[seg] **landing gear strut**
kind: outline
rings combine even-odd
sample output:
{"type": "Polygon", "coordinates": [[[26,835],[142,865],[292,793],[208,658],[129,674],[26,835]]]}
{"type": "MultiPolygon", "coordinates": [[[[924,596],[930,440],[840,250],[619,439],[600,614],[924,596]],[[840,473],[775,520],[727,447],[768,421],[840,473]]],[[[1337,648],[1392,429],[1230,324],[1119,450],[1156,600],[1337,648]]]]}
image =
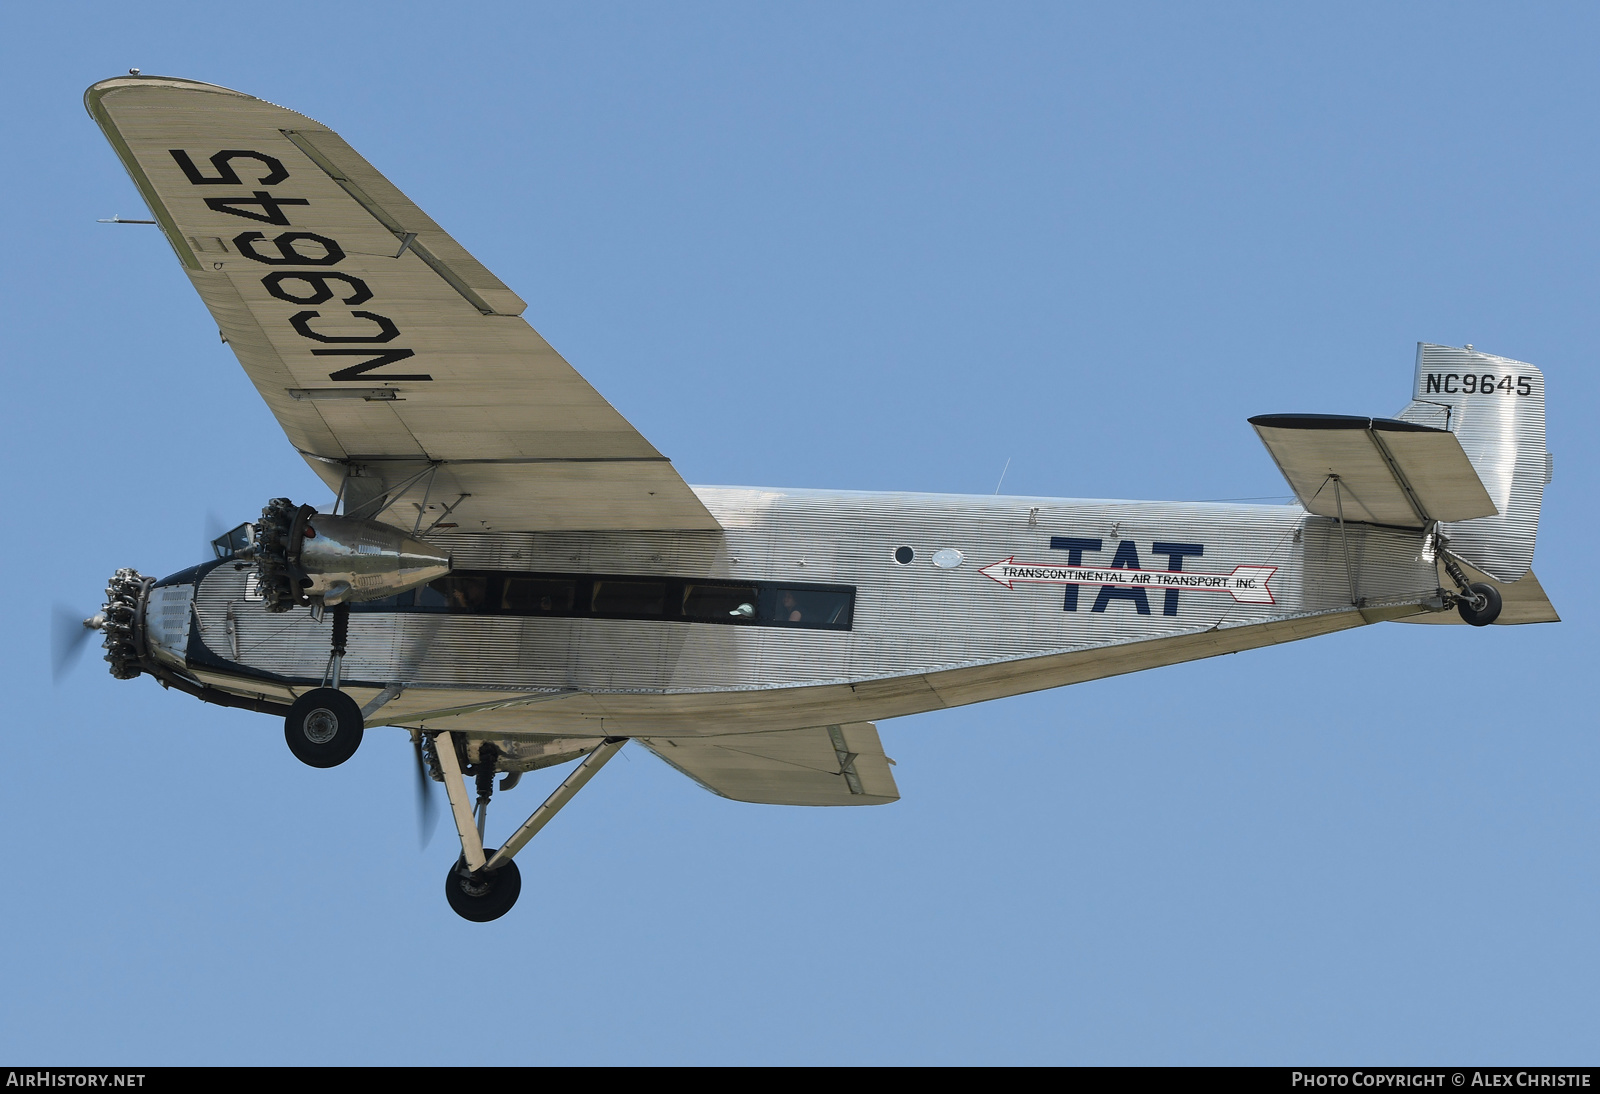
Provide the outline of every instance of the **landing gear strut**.
{"type": "Polygon", "coordinates": [[[485,849],[482,840],[497,754],[491,745],[483,746],[473,771],[479,792],[476,816],[467,796],[462,767],[451,732],[437,732],[432,752],[437,756],[463,852],[446,877],[446,896],[451,908],[464,918],[477,922],[491,921],[509,912],[521,891],[520,873],[512,859],[629,739],[610,736],[601,741],[499,849],[485,849]]]}
{"type": "Polygon", "coordinates": [[[1467,577],[1453,557],[1441,552],[1445,569],[1460,590],[1456,598],[1456,607],[1463,620],[1471,625],[1480,627],[1491,624],[1498,618],[1503,605],[1501,593],[1495,586],[1487,583],[1469,583],[1467,577]]]}
{"type": "Polygon", "coordinates": [[[340,674],[348,636],[349,608],[345,603],[333,608],[333,631],[331,655],[323,686],[300,696],[291,707],[285,721],[285,739],[292,753],[309,767],[328,768],[341,764],[354,755],[364,736],[364,719],[360,709],[351,697],[339,690],[340,674]]]}

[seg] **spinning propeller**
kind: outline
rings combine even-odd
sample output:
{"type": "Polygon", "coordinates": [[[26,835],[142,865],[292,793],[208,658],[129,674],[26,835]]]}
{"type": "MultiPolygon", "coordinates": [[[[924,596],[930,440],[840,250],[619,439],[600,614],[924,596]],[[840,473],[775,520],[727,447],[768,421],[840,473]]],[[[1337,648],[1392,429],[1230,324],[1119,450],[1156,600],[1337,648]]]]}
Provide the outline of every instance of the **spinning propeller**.
{"type": "Polygon", "coordinates": [[[58,685],[76,665],[90,639],[97,634],[104,622],[104,615],[97,613],[86,618],[69,607],[58,602],[53,606],[51,624],[52,652],[52,681],[58,685]]]}
{"type": "Polygon", "coordinates": [[[416,795],[420,844],[424,849],[431,840],[437,821],[437,810],[425,759],[421,732],[416,732],[413,737],[416,777],[416,795]]]}
{"type": "Polygon", "coordinates": [[[214,510],[207,508],[205,512],[203,527],[203,557],[210,558],[214,556],[215,550],[215,541],[227,534],[229,530],[220,515],[214,510]]]}

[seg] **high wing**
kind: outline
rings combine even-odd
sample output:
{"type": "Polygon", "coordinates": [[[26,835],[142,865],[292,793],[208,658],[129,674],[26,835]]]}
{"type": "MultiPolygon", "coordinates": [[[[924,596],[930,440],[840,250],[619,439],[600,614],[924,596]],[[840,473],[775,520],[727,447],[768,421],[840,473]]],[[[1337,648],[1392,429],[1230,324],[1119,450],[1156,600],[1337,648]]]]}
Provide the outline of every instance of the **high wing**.
{"type": "Polygon", "coordinates": [[[740,801],[769,804],[819,806],[877,805],[899,800],[899,794],[874,723],[864,722],[771,732],[743,733],[709,737],[639,739],[658,757],[718,795],[740,801]]]}
{"type": "Polygon", "coordinates": [[[1457,437],[1449,431],[1404,421],[1335,415],[1264,415],[1249,419],[1307,512],[1361,522],[1421,529],[1433,521],[1457,521],[1497,514],[1497,509],[1457,437]]]}
{"type": "Polygon", "coordinates": [[[520,317],[525,304],[330,129],[299,114],[223,87],[169,78],[130,75],[98,83],[86,92],[86,105],[116,150],[216,322],[289,438],[329,487],[344,494],[347,511],[405,526],[504,531],[718,528],[715,520],[666,459],[520,317]]]}

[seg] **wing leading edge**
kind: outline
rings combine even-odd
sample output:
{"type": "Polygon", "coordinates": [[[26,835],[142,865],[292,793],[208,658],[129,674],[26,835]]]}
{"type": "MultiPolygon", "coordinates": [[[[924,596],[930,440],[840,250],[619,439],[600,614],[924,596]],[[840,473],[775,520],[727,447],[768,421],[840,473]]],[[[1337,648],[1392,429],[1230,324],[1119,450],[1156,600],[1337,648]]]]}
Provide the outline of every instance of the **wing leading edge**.
{"type": "Polygon", "coordinates": [[[464,531],[716,529],[718,523],[663,456],[520,317],[525,304],[331,130],[302,115],[223,87],[169,78],[131,75],[97,83],[86,92],[86,105],[117,152],[217,324],[289,438],[331,489],[344,491],[350,512],[389,506],[382,518],[408,527],[442,518],[464,531]]]}

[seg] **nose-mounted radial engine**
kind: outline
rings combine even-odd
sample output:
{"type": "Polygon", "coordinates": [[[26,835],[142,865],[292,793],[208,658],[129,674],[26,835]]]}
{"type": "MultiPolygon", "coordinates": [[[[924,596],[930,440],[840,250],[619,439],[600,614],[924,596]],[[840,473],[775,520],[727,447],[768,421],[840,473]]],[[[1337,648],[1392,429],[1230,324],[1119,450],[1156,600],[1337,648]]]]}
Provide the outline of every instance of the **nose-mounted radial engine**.
{"type": "MultiPolygon", "coordinates": [[[[285,733],[291,751],[306,764],[332,768],[352,756],[362,740],[364,719],[354,700],[338,689],[348,635],[349,603],[393,597],[450,573],[451,556],[395,527],[373,520],[318,512],[315,508],[278,497],[266,505],[257,524],[241,526],[213,544],[219,557],[253,561],[265,610],[278,614],[309,606],[313,620],[332,615],[331,653],[322,685],[299,697],[287,710],[285,733]]],[[[182,665],[182,636],[152,635],[149,616],[159,611],[164,625],[188,615],[195,587],[185,584],[159,589],[157,581],[127,569],[116,572],[107,588],[108,601],[100,615],[83,621],[85,628],[101,630],[114,677],[129,680],[149,671],[165,683],[207,697],[212,691],[168,670],[182,665]]],[[[277,704],[226,703],[283,711],[277,704]]]]}

